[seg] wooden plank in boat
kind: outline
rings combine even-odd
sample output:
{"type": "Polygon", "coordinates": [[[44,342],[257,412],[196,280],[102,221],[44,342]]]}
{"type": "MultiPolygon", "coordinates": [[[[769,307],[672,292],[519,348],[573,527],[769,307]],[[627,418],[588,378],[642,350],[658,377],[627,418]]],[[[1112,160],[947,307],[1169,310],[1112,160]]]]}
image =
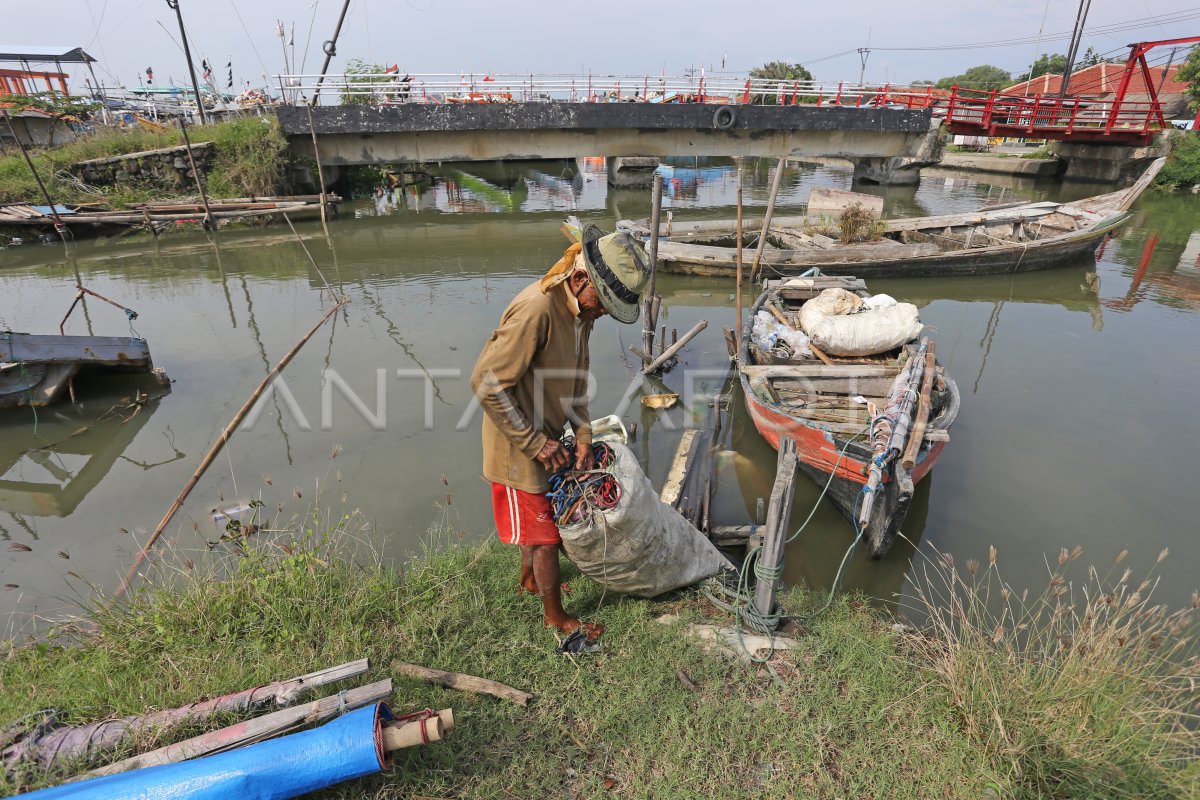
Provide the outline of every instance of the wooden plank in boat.
{"type": "Polygon", "coordinates": [[[859,289],[866,289],[866,284],[864,280],[849,276],[818,275],[818,276],[771,279],[767,281],[765,288],[769,290],[782,290],[780,294],[785,294],[789,290],[815,290],[819,291],[829,288],[842,288],[852,291],[859,289]]]}
{"type": "Polygon", "coordinates": [[[811,365],[747,365],[742,367],[743,373],[750,377],[779,378],[806,378],[893,377],[899,373],[898,367],[879,365],[858,365],[852,364],[831,366],[820,364],[811,365]]]}
{"type": "Polygon", "coordinates": [[[810,391],[883,397],[890,394],[895,377],[831,377],[812,377],[792,379],[769,379],[767,384],[772,390],[785,391],[810,391]]]}
{"type": "MultiPolygon", "coordinates": [[[[843,245],[827,249],[763,251],[762,263],[769,265],[810,265],[817,266],[822,264],[868,262],[881,259],[893,260],[934,255],[942,251],[937,245],[930,243],[913,243],[881,248],[873,244],[843,245]]],[[[660,242],[658,254],[661,260],[701,264],[735,264],[734,248],[702,245],[694,245],[677,242],[660,242]]]]}

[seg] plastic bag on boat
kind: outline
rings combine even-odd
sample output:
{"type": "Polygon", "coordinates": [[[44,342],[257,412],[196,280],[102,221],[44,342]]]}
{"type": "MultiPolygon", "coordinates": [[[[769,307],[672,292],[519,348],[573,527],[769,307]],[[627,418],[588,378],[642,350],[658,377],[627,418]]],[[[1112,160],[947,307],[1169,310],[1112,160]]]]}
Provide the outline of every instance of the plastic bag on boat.
{"type": "Polygon", "coordinates": [[[631,451],[625,445],[610,443],[614,458],[609,468],[622,489],[616,507],[606,510],[593,509],[581,521],[560,527],[564,550],[573,563],[585,574],[612,590],[641,597],[653,597],[668,591],[693,584],[733,567],[711,542],[673,508],[662,502],[631,451]]]}
{"type": "Polygon", "coordinates": [[[896,306],[898,303],[892,296],[882,293],[864,298],[864,305],[869,309],[876,309],[896,306]]]}
{"type": "Polygon", "coordinates": [[[917,338],[923,329],[916,306],[908,303],[898,303],[889,306],[872,308],[859,297],[844,289],[829,288],[802,306],[800,312],[800,325],[814,343],[829,355],[846,356],[866,356],[891,350],[917,338]]]}
{"type": "Polygon", "coordinates": [[[752,340],[760,347],[768,352],[774,352],[781,344],[785,346],[787,358],[802,358],[813,357],[808,345],[809,337],[804,333],[782,324],[769,312],[760,311],[756,314],[752,330],[752,340]]]}

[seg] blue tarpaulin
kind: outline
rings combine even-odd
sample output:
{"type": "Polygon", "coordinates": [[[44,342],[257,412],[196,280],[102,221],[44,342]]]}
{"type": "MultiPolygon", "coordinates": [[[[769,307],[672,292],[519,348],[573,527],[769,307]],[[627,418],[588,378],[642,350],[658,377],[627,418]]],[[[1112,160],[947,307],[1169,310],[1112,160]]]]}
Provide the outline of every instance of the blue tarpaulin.
{"type": "Polygon", "coordinates": [[[211,756],[174,764],[167,764],[73,783],[22,795],[32,800],[185,800],[226,800],[230,798],[277,800],[289,798],[380,771],[385,758],[379,736],[380,721],[393,718],[386,704],[380,703],[374,706],[358,709],[320,727],[211,756]]]}

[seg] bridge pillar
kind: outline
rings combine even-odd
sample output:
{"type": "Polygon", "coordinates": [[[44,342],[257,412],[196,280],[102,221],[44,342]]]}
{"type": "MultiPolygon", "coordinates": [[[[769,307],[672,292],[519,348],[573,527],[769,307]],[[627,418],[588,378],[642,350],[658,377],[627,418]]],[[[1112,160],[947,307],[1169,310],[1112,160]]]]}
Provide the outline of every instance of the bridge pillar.
{"type": "Polygon", "coordinates": [[[1153,144],[1146,146],[1083,143],[1057,141],[1052,144],[1052,150],[1057,157],[1067,163],[1063,176],[1064,180],[1119,183],[1129,183],[1136,179],[1154,158],[1168,154],[1164,138],[1160,137],[1153,144]]]}
{"type": "Polygon", "coordinates": [[[657,157],[606,157],[607,183],[616,188],[641,188],[650,187],[653,183],[654,172],[661,163],[657,157]]]}
{"type": "Polygon", "coordinates": [[[913,156],[897,157],[853,157],[849,159],[854,165],[853,181],[889,185],[914,185],[920,182],[920,168],[940,163],[944,154],[945,142],[941,128],[941,120],[934,118],[917,151],[913,156]]]}

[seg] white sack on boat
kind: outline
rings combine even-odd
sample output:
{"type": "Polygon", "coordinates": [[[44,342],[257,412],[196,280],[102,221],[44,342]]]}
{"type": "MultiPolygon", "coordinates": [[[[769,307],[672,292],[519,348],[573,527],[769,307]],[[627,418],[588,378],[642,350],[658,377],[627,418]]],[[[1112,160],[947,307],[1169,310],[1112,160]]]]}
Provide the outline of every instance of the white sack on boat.
{"type": "Polygon", "coordinates": [[[612,590],[641,597],[653,597],[668,591],[693,584],[733,567],[711,542],[674,509],[662,502],[631,451],[624,445],[614,442],[610,445],[615,457],[610,470],[621,486],[621,497],[616,507],[608,510],[593,509],[588,519],[560,528],[565,553],[583,573],[612,590]]]}
{"type": "Polygon", "coordinates": [[[871,309],[856,295],[841,288],[830,288],[804,304],[800,311],[800,324],[814,344],[830,355],[843,356],[864,356],[888,351],[919,337],[923,327],[919,320],[916,306],[906,303],[898,303],[892,306],[871,309]]]}

